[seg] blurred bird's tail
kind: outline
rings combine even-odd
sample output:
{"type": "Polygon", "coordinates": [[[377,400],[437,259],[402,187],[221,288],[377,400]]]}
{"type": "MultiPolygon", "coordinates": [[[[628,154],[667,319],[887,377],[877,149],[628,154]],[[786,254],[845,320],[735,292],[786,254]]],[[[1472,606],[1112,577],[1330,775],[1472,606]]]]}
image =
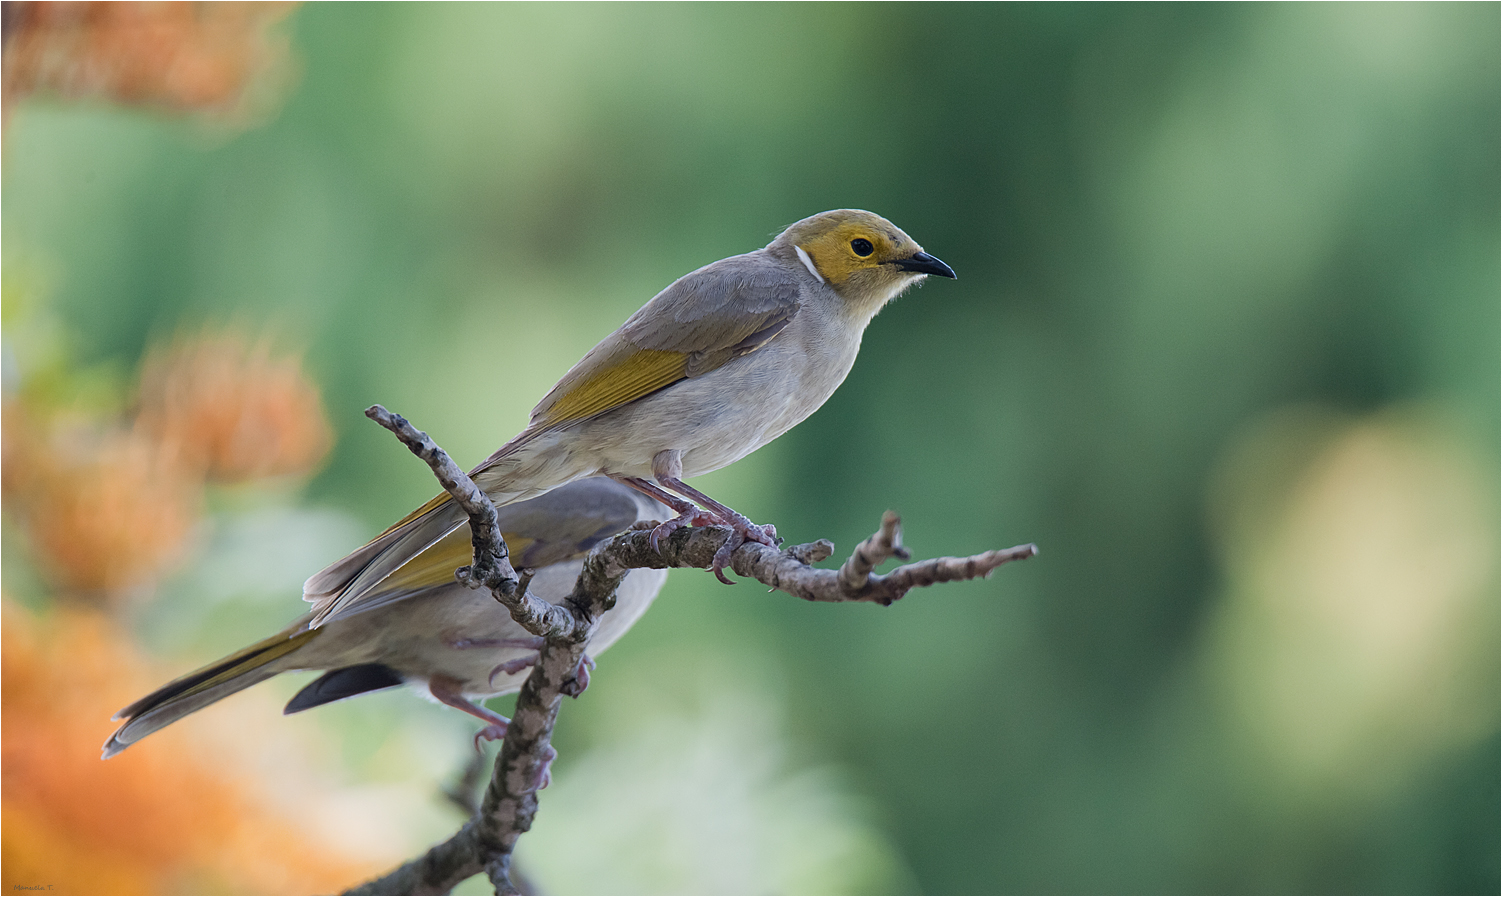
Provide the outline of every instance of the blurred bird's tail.
{"type": "Polygon", "coordinates": [[[286,630],[173,681],[119,711],[113,718],[126,720],[103,746],[103,758],[107,759],[160,728],[221,699],[273,676],[283,670],[274,663],[318,635],[318,630],[307,629],[305,617],[286,630]]]}

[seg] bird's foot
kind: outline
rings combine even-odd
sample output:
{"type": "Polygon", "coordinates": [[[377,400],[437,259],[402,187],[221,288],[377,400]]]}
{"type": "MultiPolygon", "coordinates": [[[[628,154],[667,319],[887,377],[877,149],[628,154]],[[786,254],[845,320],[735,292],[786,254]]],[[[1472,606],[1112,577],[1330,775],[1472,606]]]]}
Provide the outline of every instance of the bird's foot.
{"type": "Polygon", "coordinates": [[[478,731],[474,737],[474,745],[476,753],[483,753],[482,742],[504,740],[508,729],[509,720],[500,717],[501,722],[493,723],[478,731]]]}
{"type": "Polygon", "coordinates": [[[588,654],[583,654],[571,678],[564,681],[560,688],[561,693],[573,698],[577,698],[584,693],[589,684],[589,671],[595,668],[596,664],[588,654]]]}
{"type": "Polygon", "coordinates": [[[503,662],[495,667],[490,673],[488,679],[491,686],[495,684],[494,680],[499,675],[504,674],[509,675],[517,673],[535,665],[540,660],[540,654],[533,652],[526,655],[503,662]]]}
{"type": "Polygon", "coordinates": [[[727,584],[735,584],[722,572],[730,563],[733,553],[749,540],[775,548],[783,541],[777,536],[774,524],[758,525],[738,513],[731,512],[730,519],[722,521],[731,528],[731,534],[716,552],[712,560],[711,569],[720,581],[727,584]]]}
{"type": "Polygon", "coordinates": [[[733,584],[723,573],[734,551],[749,540],[775,548],[782,543],[773,525],[759,525],[683,482],[681,462],[676,451],[658,453],[654,460],[653,472],[661,487],[638,477],[616,477],[619,481],[667,505],[679,513],[677,517],[659,524],[652,531],[648,541],[654,551],[661,553],[660,542],[684,526],[715,525],[730,527],[731,534],[713,557],[711,569],[721,582],[733,584]],[[667,492],[662,486],[691,500],[687,501],[667,492]]]}
{"type": "Polygon", "coordinates": [[[685,526],[696,526],[712,524],[718,524],[722,522],[718,516],[695,507],[690,510],[681,513],[676,517],[658,524],[652,531],[648,541],[654,552],[661,553],[660,545],[661,541],[666,539],[679,529],[685,526]]]}
{"type": "Polygon", "coordinates": [[[439,701],[473,716],[489,724],[475,735],[474,744],[477,752],[482,750],[481,742],[504,739],[510,720],[490,710],[482,705],[476,704],[465,698],[462,693],[462,685],[458,680],[442,675],[437,675],[428,681],[428,691],[439,701]]]}

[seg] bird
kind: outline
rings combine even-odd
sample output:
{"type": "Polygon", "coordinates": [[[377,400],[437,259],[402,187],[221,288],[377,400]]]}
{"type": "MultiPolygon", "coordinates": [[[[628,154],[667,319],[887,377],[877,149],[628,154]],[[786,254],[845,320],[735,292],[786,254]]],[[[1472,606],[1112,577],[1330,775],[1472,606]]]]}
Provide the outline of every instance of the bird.
{"type": "MultiPolygon", "coordinates": [[[[866,326],[886,304],[930,275],[954,279],[956,273],[887,219],[863,209],[836,209],[807,217],[783,229],[766,247],[713,262],[681,277],[651,299],[575,364],[536,406],[525,429],[470,472],[475,482],[498,506],[529,499],[572,481],[591,476],[608,476],[668,506],[676,515],[652,529],[653,548],[678,528],[688,525],[721,525],[731,530],[710,565],[721,582],[733,551],[748,539],[775,547],[780,542],[773,525],[758,525],[683,481],[727,466],[781,435],[822,406],[852,369],[866,326]]],[[[313,605],[312,626],[326,625],[381,600],[387,579],[440,580],[452,577],[455,546],[469,546],[467,518],[450,496],[441,493],[365,545],[307,579],[303,597],[313,605]]]]}
{"type": "MultiPolygon", "coordinates": [[[[278,633],[171,682],[121,710],[114,718],[123,722],[102,748],[106,759],[176,720],[280,673],[298,670],[327,671],[299,691],[285,707],[287,715],[360,694],[406,684],[424,696],[474,715],[486,724],[475,736],[475,744],[504,737],[507,720],[474,700],[516,691],[536,661],[542,640],[527,633],[487,591],[468,588],[453,579],[453,569],[467,562],[471,546],[445,543],[440,550],[454,556],[447,580],[436,584],[391,577],[371,595],[363,611],[314,628],[308,612],[278,633]]],[[[498,522],[517,565],[536,570],[528,591],[556,604],[570,594],[586,553],[594,545],[642,520],[656,521],[666,509],[639,492],[606,478],[591,478],[564,485],[537,498],[498,508],[498,522]]],[[[666,579],[667,570],[631,570],[618,588],[615,606],[604,613],[585,650],[597,656],[631,627],[650,606],[666,579]]],[[[588,685],[587,665],[576,670],[576,691],[588,685]]]]}

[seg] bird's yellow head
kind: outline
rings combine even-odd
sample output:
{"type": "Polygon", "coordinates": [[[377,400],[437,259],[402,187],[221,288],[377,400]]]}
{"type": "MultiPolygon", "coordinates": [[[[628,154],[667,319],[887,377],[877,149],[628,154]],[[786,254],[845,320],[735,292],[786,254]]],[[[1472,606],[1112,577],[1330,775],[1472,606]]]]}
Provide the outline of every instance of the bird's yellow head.
{"type": "Polygon", "coordinates": [[[768,248],[785,257],[791,255],[815,277],[831,286],[844,298],[863,306],[874,304],[871,312],[929,273],[951,278],[957,276],[946,264],[926,252],[902,230],[884,218],[868,211],[844,209],[824,212],[802,220],[788,227],[768,248]]]}

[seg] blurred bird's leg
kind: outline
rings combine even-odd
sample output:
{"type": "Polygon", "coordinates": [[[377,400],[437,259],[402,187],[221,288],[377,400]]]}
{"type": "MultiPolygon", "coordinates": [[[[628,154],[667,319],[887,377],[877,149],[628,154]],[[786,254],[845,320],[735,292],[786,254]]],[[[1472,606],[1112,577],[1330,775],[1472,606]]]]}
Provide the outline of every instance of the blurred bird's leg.
{"type": "Polygon", "coordinates": [[[503,662],[495,667],[488,676],[488,681],[494,687],[494,679],[499,675],[504,674],[508,675],[518,673],[535,665],[540,660],[540,653],[532,652],[526,655],[503,662]]]}
{"type": "Polygon", "coordinates": [[[649,539],[652,550],[660,552],[659,543],[678,529],[686,525],[717,524],[723,522],[692,503],[670,493],[650,481],[641,478],[617,476],[612,478],[666,505],[678,513],[678,517],[663,522],[653,529],[649,539]]]}
{"type": "Polygon", "coordinates": [[[658,452],[653,461],[654,478],[664,487],[686,497],[707,511],[713,522],[730,527],[732,532],[714,556],[711,569],[723,583],[733,584],[722,572],[729,563],[731,555],[748,539],[776,548],[781,542],[773,525],[759,525],[725,505],[718,502],[682,481],[681,453],[676,450],[658,452]]]}
{"type": "Polygon", "coordinates": [[[481,741],[504,739],[510,720],[464,698],[460,690],[462,684],[450,677],[439,675],[433,677],[428,684],[429,692],[439,701],[485,721],[488,725],[475,735],[475,748],[479,752],[481,741]]]}
{"type": "Polygon", "coordinates": [[[587,653],[582,655],[572,677],[564,682],[560,689],[562,693],[570,697],[576,698],[583,694],[589,684],[589,671],[595,668],[596,664],[587,653]]]}

